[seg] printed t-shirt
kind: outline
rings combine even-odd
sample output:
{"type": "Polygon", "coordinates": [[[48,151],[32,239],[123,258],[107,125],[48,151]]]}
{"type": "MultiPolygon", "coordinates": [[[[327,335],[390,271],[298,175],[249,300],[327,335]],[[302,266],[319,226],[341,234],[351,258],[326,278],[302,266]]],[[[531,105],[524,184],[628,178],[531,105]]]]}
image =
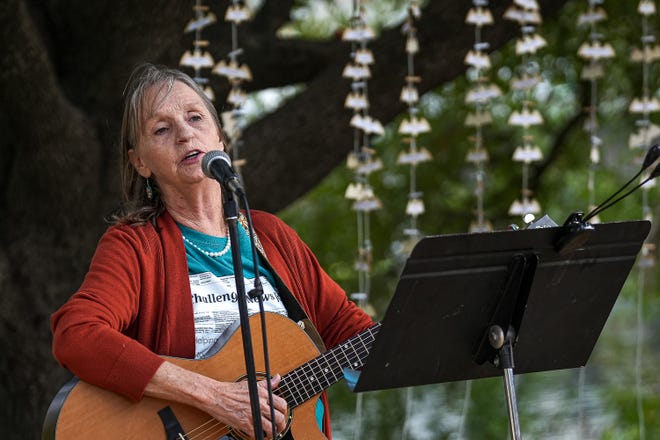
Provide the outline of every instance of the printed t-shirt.
{"type": "MultiPolygon", "coordinates": [[[[207,235],[181,225],[179,225],[184,238],[184,242],[188,264],[193,306],[196,345],[195,358],[200,359],[213,354],[218,350],[215,344],[217,340],[225,341],[228,335],[223,333],[235,331],[239,318],[238,298],[232,260],[231,248],[221,256],[209,256],[206,252],[222,253],[226,246],[228,238],[207,235]]],[[[276,289],[273,276],[267,268],[260,264],[258,269],[263,289],[262,299],[265,311],[278,313],[286,316],[287,312],[276,289]]],[[[244,228],[238,227],[245,289],[249,293],[254,287],[255,272],[249,237],[244,228]]],[[[258,299],[247,297],[249,315],[259,312],[258,299]]]]}

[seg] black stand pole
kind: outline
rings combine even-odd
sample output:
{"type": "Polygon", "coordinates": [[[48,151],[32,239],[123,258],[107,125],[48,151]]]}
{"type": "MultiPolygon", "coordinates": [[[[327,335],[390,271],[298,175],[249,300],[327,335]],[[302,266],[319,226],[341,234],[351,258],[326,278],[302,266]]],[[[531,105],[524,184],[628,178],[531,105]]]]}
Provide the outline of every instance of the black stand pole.
{"type": "Polygon", "coordinates": [[[514,366],[513,345],[515,338],[515,333],[511,328],[506,337],[501,327],[495,325],[490,330],[490,338],[491,346],[499,351],[494,363],[503,370],[503,377],[510,431],[512,440],[518,440],[522,439],[518,413],[514,379],[514,366]]]}
{"type": "Polygon", "coordinates": [[[250,241],[253,260],[253,271],[255,275],[253,289],[247,293],[250,298],[258,300],[259,310],[261,317],[262,338],[264,362],[264,368],[265,378],[268,394],[268,402],[270,407],[271,429],[273,438],[277,438],[277,433],[275,419],[275,413],[273,397],[273,390],[271,380],[270,358],[268,346],[267,327],[266,319],[264,310],[263,293],[263,287],[260,279],[259,260],[256,243],[257,240],[252,221],[252,217],[247,198],[243,191],[239,196],[242,200],[245,211],[245,215],[248,226],[248,233],[250,241]]]}
{"type": "Polygon", "coordinates": [[[514,347],[523,318],[534,277],[539,260],[538,256],[527,251],[512,255],[504,282],[500,290],[498,300],[474,357],[475,363],[480,364],[489,361],[496,367],[502,370],[511,438],[513,440],[522,440],[518,414],[514,380],[514,347]]]}
{"type": "Polygon", "coordinates": [[[261,416],[257,385],[257,378],[249,322],[246,291],[245,287],[238,231],[238,206],[231,191],[223,190],[224,212],[229,232],[237,293],[241,331],[242,335],[249,393],[255,434],[255,439],[260,440],[264,439],[264,433],[261,421],[261,416]]]}

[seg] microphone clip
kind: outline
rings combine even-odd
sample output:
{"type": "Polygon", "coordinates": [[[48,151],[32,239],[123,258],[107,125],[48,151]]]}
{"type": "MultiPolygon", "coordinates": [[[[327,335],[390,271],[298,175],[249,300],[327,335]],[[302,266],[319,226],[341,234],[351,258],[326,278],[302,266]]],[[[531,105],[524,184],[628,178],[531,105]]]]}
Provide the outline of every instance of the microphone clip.
{"type": "Polygon", "coordinates": [[[588,222],[583,220],[584,212],[574,212],[567,218],[560,230],[557,238],[554,243],[555,248],[559,255],[564,255],[572,252],[584,246],[595,229],[593,225],[588,222]]]}
{"type": "Polygon", "coordinates": [[[616,197],[638,178],[645,170],[660,160],[660,144],[654,144],[646,153],[641,169],[626,183],[622,187],[593,209],[585,216],[583,212],[574,212],[569,216],[560,230],[559,235],[554,244],[557,251],[560,255],[564,255],[580,248],[585,244],[594,230],[594,226],[589,223],[589,220],[620,201],[645,184],[660,175],[660,164],[656,165],[654,169],[647,178],[640,183],[617,198],[616,197]]]}

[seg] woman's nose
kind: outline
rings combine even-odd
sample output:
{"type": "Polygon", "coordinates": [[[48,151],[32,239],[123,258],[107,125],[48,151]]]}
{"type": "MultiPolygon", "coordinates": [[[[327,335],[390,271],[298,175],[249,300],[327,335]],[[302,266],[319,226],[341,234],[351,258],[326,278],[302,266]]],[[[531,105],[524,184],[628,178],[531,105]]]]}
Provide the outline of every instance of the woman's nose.
{"type": "Polygon", "coordinates": [[[176,130],[177,142],[187,142],[192,137],[193,129],[184,122],[176,122],[176,130]]]}

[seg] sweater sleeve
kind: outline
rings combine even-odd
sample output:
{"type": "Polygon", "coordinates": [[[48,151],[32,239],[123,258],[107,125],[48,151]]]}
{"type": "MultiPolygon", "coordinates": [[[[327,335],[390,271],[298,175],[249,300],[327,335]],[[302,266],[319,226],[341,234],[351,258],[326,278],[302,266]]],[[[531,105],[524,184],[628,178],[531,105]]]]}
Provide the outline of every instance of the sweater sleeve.
{"type": "Polygon", "coordinates": [[[135,400],[142,398],[144,389],[164,360],[135,339],[135,322],[142,300],[140,292],[150,280],[145,280],[141,268],[145,263],[145,255],[153,258],[157,253],[153,247],[144,251],[145,242],[132,227],[112,227],[101,237],[87,274],[80,288],[51,318],[53,337],[53,354],[60,364],[85,381],[119,393],[135,400]]]}

